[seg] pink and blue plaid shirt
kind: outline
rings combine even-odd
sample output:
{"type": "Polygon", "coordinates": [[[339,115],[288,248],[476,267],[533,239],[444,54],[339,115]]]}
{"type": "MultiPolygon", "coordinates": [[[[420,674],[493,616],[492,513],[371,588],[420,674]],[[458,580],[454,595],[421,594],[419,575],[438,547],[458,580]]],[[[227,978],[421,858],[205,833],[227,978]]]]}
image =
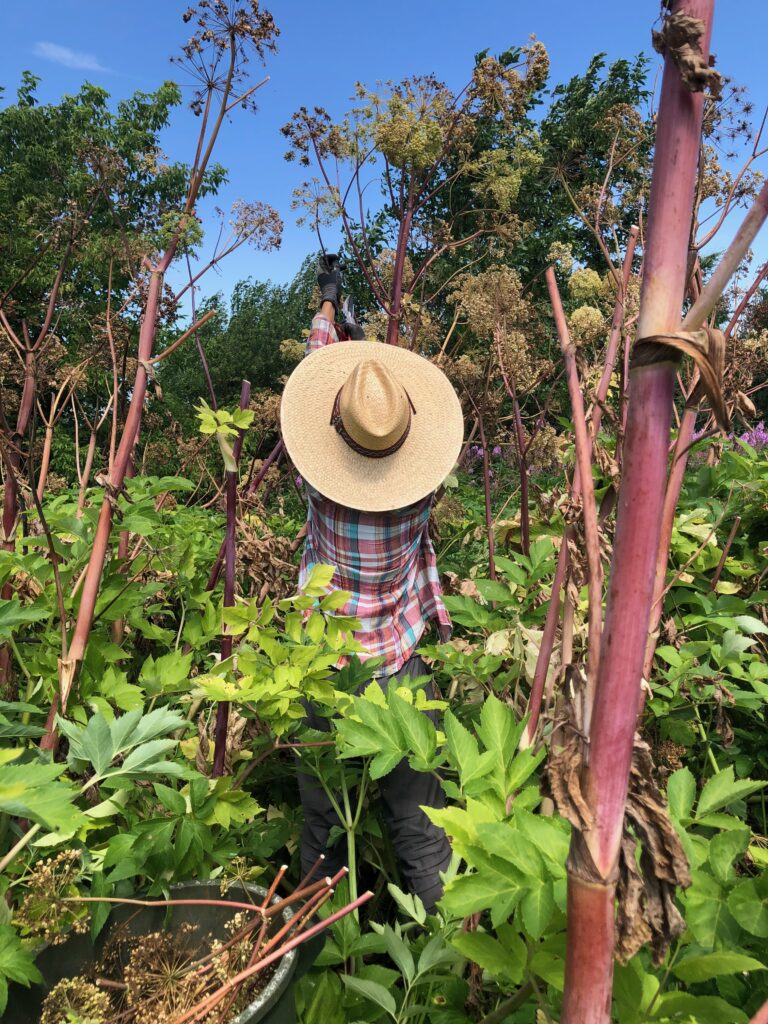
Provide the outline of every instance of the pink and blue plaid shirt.
{"type": "MultiPolygon", "coordinates": [[[[304,582],[315,564],[328,564],[336,567],[331,587],[351,592],[350,600],[339,610],[339,614],[356,616],[362,626],[356,637],[366,649],[369,657],[377,656],[385,659],[379,674],[390,675],[398,671],[413,654],[430,620],[436,621],[442,638],[450,636],[450,618],[444,604],[434,549],[429,535],[428,524],[434,496],[430,495],[413,505],[397,511],[373,513],[354,510],[338,505],[307,486],[308,512],[306,540],[300,568],[300,584],[304,582]]],[[[306,349],[307,354],[340,340],[334,325],[319,315],[314,318],[306,349]]]]}

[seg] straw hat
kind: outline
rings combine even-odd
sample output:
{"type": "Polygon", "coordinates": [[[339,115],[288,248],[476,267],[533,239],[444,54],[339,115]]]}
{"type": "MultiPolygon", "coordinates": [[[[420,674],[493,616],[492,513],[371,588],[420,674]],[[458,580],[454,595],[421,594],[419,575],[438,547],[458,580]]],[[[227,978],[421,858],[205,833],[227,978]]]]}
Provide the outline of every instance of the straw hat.
{"type": "Polygon", "coordinates": [[[299,474],[317,491],[340,505],[363,511],[389,511],[407,507],[434,491],[444,481],[458,460],[463,438],[463,417],[459,399],[445,374],[425,358],[399,347],[381,343],[349,342],[329,345],[307,356],[294,370],[286,385],[281,402],[281,427],[284,444],[299,474]]]}

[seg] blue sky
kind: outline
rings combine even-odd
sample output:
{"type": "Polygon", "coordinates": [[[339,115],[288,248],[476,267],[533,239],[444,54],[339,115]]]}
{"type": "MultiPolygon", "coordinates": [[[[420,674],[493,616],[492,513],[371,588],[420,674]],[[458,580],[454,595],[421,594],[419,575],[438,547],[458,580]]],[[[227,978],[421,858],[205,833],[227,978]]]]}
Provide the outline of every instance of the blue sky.
{"type": "MultiPolygon", "coordinates": [[[[283,161],[285,143],[278,130],[298,106],[320,104],[336,115],[344,110],[355,80],[397,79],[412,73],[433,73],[454,87],[465,83],[475,53],[484,48],[496,53],[535,34],[550,50],[553,85],[583,71],[593,53],[606,52],[610,59],[650,51],[650,31],[659,9],[658,0],[625,0],[610,7],[602,0],[414,0],[311,2],[307,0],[273,0],[268,6],[281,30],[278,52],[266,66],[272,80],[261,90],[257,115],[239,115],[224,130],[217,156],[230,171],[230,181],[217,201],[226,209],[236,197],[266,201],[277,207],[287,224],[281,251],[265,254],[244,248],[232,256],[219,273],[206,276],[204,291],[229,290],[234,282],[248,276],[280,282],[290,280],[305,254],[317,246],[309,229],[296,227],[290,205],[292,188],[303,178],[301,168],[283,161]]],[[[168,59],[188,37],[181,18],[188,0],[0,0],[0,29],[5,46],[0,82],[11,99],[23,68],[41,76],[40,96],[45,102],[76,91],[85,78],[100,85],[118,99],[138,89],[150,90],[177,72],[168,59]]],[[[746,85],[759,111],[768,105],[764,47],[768,32],[767,0],[718,0],[712,44],[721,70],[746,85]]],[[[187,110],[176,109],[173,126],[163,136],[164,151],[173,159],[189,161],[196,136],[195,120],[187,110]]],[[[327,231],[326,247],[337,245],[339,234],[327,231]]]]}

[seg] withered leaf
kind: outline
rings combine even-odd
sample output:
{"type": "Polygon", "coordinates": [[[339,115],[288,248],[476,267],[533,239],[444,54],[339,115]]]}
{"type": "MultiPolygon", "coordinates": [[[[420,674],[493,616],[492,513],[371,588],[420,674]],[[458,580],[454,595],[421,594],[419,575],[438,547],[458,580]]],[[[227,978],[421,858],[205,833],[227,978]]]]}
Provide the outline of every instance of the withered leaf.
{"type": "Polygon", "coordinates": [[[677,66],[683,81],[692,92],[708,91],[715,100],[722,94],[722,78],[712,65],[713,58],[706,59],[701,51],[700,40],[705,30],[704,22],[679,10],[666,18],[661,30],[652,32],[652,44],[655,50],[661,54],[670,56],[677,66]]]}

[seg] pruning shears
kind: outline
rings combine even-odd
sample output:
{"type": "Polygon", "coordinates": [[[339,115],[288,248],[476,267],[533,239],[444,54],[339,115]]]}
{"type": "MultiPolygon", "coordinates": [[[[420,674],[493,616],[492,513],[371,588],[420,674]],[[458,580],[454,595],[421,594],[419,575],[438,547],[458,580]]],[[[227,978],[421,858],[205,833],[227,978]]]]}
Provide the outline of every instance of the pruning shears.
{"type": "Polygon", "coordinates": [[[349,324],[357,326],[354,303],[353,299],[349,296],[345,296],[341,309],[343,322],[349,324]]]}

